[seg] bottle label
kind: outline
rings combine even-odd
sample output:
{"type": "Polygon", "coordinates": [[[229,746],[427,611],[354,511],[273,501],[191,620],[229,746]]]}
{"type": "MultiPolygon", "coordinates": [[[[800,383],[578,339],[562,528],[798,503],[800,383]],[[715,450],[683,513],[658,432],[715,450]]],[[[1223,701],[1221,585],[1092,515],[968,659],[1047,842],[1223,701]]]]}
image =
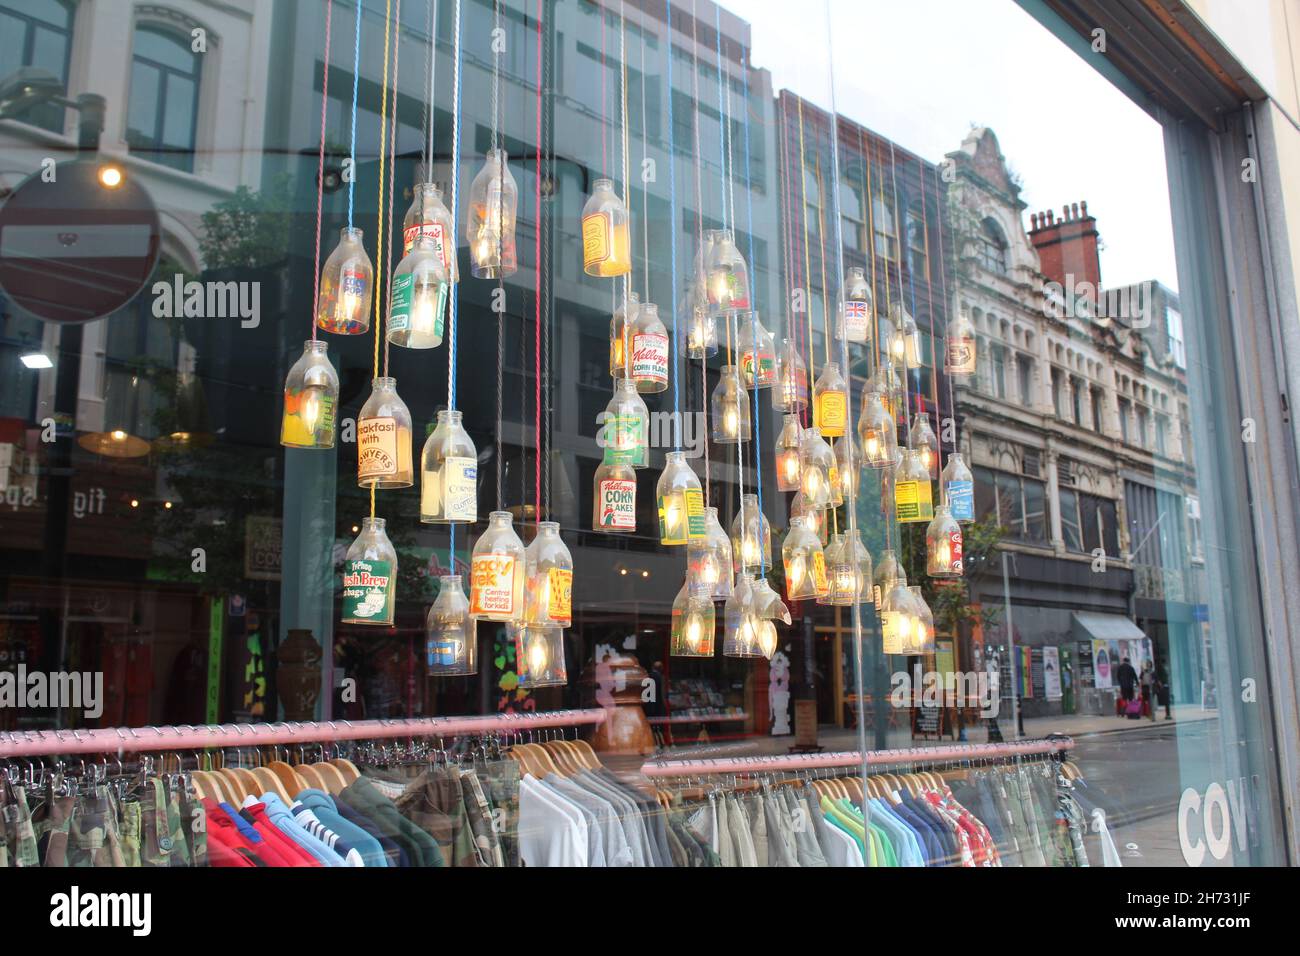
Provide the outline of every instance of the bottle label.
{"type": "Polygon", "coordinates": [[[954,480],[946,483],[946,499],[949,505],[952,517],[959,522],[975,521],[973,493],[973,482],[968,480],[954,480]]]}
{"type": "Polygon", "coordinates": [[[443,520],[473,522],[477,520],[477,463],[475,459],[466,457],[449,457],[443,461],[441,470],[423,472],[422,485],[421,516],[443,520]]]}
{"type": "Polygon", "coordinates": [[[516,558],[511,555],[487,554],[473,557],[471,568],[471,611],[473,615],[510,618],[516,613],[514,581],[516,558]]]}
{"type": "Polygon", "coordinates": [[[666,334],[644,332],[633,335],[631,363],[631,374],[633,379],[638,382],[668,383],[668,338],[666,334]]]}
{"type": "Polygon", "coordinates": [[[346,561],[342,577],[342,623],[389,625],[393,620],[393,597],[395,585],[395,569],[392,562],[364,559],[346,561]]]}
{"type": "Polygon", "coordinates": [[[844,433],[847,421],[847,396],[845,392],[836,390],[829,390],[817,395],[815,402],[815,423],[825,437],[841,437],[844,433]]]}
{"type": "Polygon", "coordinates": [[[755,353],[751,350],[743,354],[741,360],[741,373],[747,387],[765,387],[774,384],[776,379],[776,363],[774,353],[759,351],[755,362],[755,353]],[[757,368],[757,381],[755,381],[755,368],[757,368]]]}
{"type": "Polygon", "coordinates": [[[686,505],[687,517],[687,535],[689,540],[703,540],[707,537],[706,516],[702,489],[686,489],[683,493],[686,505]]]}
{"type": "Polygon", "coordinates": [[[615,479],[604,479],[599,484],[598,492],[599,500],[599,525],[601,530],[635,530],[636,524],[635,502],[636,484],[635,480],[615,479]]]}
{"type": "Polygon", "coordinates": [[[358,462],[358,478],[363,479],[397,475],[399,467],[398,446],[400,428],[392,416],[358,420],[357,426],[358,462]]]}
{"type": "Polygon", "coordinates": [[[976,343],[973,337],[949,338],[946,348],[945,369],[949,374],[966,375],[973,374],[976,369],[976,343]]]}
{"type": "Polygon", "coordinates": [[[602,262],[610,258],[611,253],[610,238],[610,218],[607,213],[597,212],[582,218],[582,233],[584,260],[584,265],[590,265],[602,262]]]}
{"type": "Polygon", "coordinates": [[[842,493],[842,489],[840,485],[840,473],[837,465],[832,465],[828,470],[828,482],[832,490],[832,497],[837,493],[842,493]]]}
{"type": "Polygon", "coordinates": [[[903,631],[909,620],[906,616],[896,612],[890,612],[882,615],[882,652],[886,654],[901,654],[903,649],[903,631]]]}
{"type": "Polygon", "coordinates": [[[947,534],[947,541],[949,552],[948,566],[952,573],[959,575],[964,573],[963,548],[963,537],[959,529],[955,529],[947,534]]]}
{"type": "Polygon", "coordinates": [[[814,586],[818,596],[824,596],[829,593],[829,585],[826,572],[824,552],[816,550],[813,554],[813,565],[812,569],[814,586]]]}
{"type": "Polygon", "coordinates": [[[456,664],[458,655],[462,645],[461,641],[447,637],[429,638],[426,644],[426,658],[428,667],[450,667],[456,664]]]}
{"type": "Polygon", "coordinates": [[[364,296],[366,291],[367,279],[364,271],[355,267],[345,267],[341,274],[339,287],[340,297],[351,297],[360,298],[364,296]]]}
{"type": "Polygon", "coordinates": [[[932,496],[930,482],[926,480],[909,479],[896,482],[894,494],[897,520],[901,522],[913,522],[928,521],[933,518],[932,496]]]}
{"type": "Polygon", "coordinates": [[[407,227],[404,231],[404,255],[409,254],[417,238],[422,237],[432,239],[435,250],[442,262],[444,267],[450,276],[451,264],[448,244],[444,240],[444,225],[439,222],[428,222],[407,227]]]}
{"type": "Polygon", "coordinates": [[[617,415],[607,418],[604,424],[602,439],[604,444],[603,463],[608,464],[622,464],[643,465],[646,451],[644,437],[646,424],[642,415],[617,415]]]}
{"type": "Polygon", "coordinates": [[[843,312],[843,336],[845,340],[858,343],[865,342],[867,338],[869,326],[868,305],[865,301],[857,300],[849,300],[844,303],[843,312]]]}
{"type": "Polygon", "coordinates": [[[285,391],[284,416],[282,422],[282,443],[292,446],[312,447],[332,443],[334,430],[334,400],[332,396],[309,389],[298,392],[285,391]]]}
{"type": "Polygon", "coordinates": [[[549,595],[547,613],[551,621],[566,625],[570,623],[572,615],[572,583],[573,573],[571,569],[551,568],[548,571],[548,591],[549,595]]]}
{"type": "Polygon", "coordinates": [[[872,589],[874,606],[878,609],[881,607],[882,595],[882,591],[881,587],[877,585],[873,585],[872,589]]]}

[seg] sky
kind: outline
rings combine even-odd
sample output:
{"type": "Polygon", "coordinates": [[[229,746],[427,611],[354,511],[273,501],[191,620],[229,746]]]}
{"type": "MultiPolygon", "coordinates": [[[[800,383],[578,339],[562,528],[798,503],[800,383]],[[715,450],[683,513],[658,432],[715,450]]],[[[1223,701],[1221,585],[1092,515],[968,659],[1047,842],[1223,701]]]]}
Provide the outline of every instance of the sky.
{"type": "Polygon", "coordinates": [[[1053,208],[1059,218],[1064,203],[1087,201],[1102,239],[1101,268],[1103,285],[1117,286],[1154,278],[1177,290],[1162,132],[1157,122],[1011,0],[722,0],[724,7],[752,25],[752,63],[772,72],[774,90],[789,89],[827,109],[831,108],[831,69],[834,65],[834,102],[838,112],[934,162],[957,148],[973,124],[994,130],[1009,166],[1023,178],[1024,229],[1030,213],[1053,208]],[[828,59],[828,35],[834,39],[828,59]]]}

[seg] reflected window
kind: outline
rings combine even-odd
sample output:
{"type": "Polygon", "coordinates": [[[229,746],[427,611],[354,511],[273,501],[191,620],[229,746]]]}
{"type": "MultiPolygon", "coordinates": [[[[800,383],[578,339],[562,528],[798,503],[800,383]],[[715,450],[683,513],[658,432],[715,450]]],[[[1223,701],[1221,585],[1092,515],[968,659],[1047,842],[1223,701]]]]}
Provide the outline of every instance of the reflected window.
{"type": "Polygon", "coordinates": [[[976,239],[976,249],[978,260],[984,269],[999,274],[1005,274],[1007,270],[1007,241],[1000,228],[992,219],[986,218],[981,224],[980,231],[976,239]]]}
{"type": "MultiPolygon", "coordinates": [[[[33,67],[52,74],[61,82],[66,93],[75,4],[69,0],[0,0],[0,81],[25,67],[33,67]]],[[[65,120],[64,107],[44,102],[28,110],[19,117],[23,121],[51,131],[62,132],[65,120]]]]}
{"type": "Polygon", "coordinates": [[[898,257],[898,232],[893,204],[883,196],[876,196],[872,202],[872,216],[876,256],[892,260],[898,257]]]}
{"type": "Polygon", "coordinates": [[[921,203],[915,201],[907,211],[908,264],[910,271],[920,280],[925,280],[928,276],[928,251],[925,220],[921,203]]]}
{"type": "Polygon", "coordinates": [[[127,124],[127,141],[131,150],[152,161],[185,171],[193,171],[197,111],[201,65],[199,55],[191,50],[189,37],[160,26],[141,24],[135,33],[127,124]]]}
{"type": "Polygon", "coordinates": [[[866,213],[861,191],[843,180],[840,184],[839,197],[842,220],[842,234],[845,247],[857,252],[866,252],[866,213]]]}

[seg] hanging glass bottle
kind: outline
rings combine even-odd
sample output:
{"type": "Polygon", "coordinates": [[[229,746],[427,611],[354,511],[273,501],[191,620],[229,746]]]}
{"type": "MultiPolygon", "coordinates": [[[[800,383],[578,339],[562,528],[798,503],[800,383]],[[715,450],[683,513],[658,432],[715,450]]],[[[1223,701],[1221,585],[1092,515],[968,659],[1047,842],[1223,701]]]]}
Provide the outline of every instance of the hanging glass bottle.
{"type": "Polygon", "coordinates": [[[341,231],[339,243],[328,257],[322,269],[316,321],[318,327],[327,332],[350,335],[364,334],[369,330],[373,288],[373,267],[362,241],[362,229],[345,226],[341,231]]]}
{"type": "Polygon", "coordinates": [[[829,509],[815,508],[809,504],[802,491],[798,491],[791,500],[790,513],[791,518],[799,517],[807,519],[808,525],[817,535],[820,540],[827,541],[827,530],[829,509]]]}
{"type": "Polygon", "coordinates": [[[471,612],[477,619],[511,623],[522,621],[524,612],[524,589],[526,569],[525,548],[512,526],[512,517],[509,511],[492,511],[489,516],[489,526],[474,545],[471,560],[471,612]]]}
{"type": "Polygon", "coordinates": [[[412,424],[409,410],[397,393],[395,377],[380,377],[373,380],[371,393],[357,417],[356,432],[358,452],[358,482],[360,487],[384,489],[410,487],[414,482],[412,459],[412,424]]]}
{"type": "Polygon", "coordinates": [[[611,317],[609,370],[612,378],[628,377],[627,360],[629,349],[628,338],[632,324],[634,324],[640,301],[639,295],[635,292],[629,291],[611,317]]]}
{"type": "Polygon", "coordinates": [[[918,586],[910,586],[909,590],[912,601],[912,620],[913,630],[910,645],[905,652],[912,655],[920,655],[931,654],[935,652],[933,615],[923,596],[922,589],[918,586]]]}
{"type": "Polygon", "coordinates": [[[452,283],[459,281],[458,258],[451,241],[454,232],[452,217],[443,200],[443,193],[440,186],[430,182],[415,185],[413,200],[404,218],[403,228],[404,256],[410,253],[416,239],[422,236],[431,239],[436,253],[442,263],[447,280],[452,283]]]}
{"type": "Polygon", "coordinates": [[[592,193],[584,207],[581,221],[584,269],[587,275],[609,277],[625,275],[631,271],[630,217],[626,204],[615,194],[611,179],[603,178],[595,180],[592,193]]]}
{"type": "Polygon", "coordinates": [[[850,267],[845,278],[840,307],[840,318],[837,335],[841,340],[853,343],[864,343],[868,341],[871,327],[872,295],[862,267],[850,267]]]}
{"type": "Polygon", "coordinates": [[[572,600],[573,562],[571,554],[559,534],[559,522],[543,521],[538,523],[535,537],[525,550],[526,583],[525,588],[525,620],[528,625],[566,628],[572,625],[572,600]]]}
{"type": "Polygon", "coordinates": [[[907,585],[907,579],[900,568],[883,600],[880,612],[882,631],[882,649],[885,654],[904,654],[911,645],[915,632],[913,599],[907,585]]]}
{"type": "Polygon", "coordinates": [[[667,389],[669,372],[669,340],[667,331],[658,315],[657,305],[643,302],[639,307],[628,337],[630,375],[639,393],[657,393],[667,389]]]}
{"type": "Polygon", "coordinates": [[[672,608],[670,639],[670,656],[709,658],[713,657],[716,626],[716,613],[712,599],[691,596],[685,583],[676,596],[672,608]]]}
{"type": "Polygon", "coordinates": [[[716,320],[709,309],[703,283],[692,280],[687,284],[686,291],[682,298],[678,315],[690,316],[685,326],[685,348],[689,358],[696,359],[714,356],[718,350],[718,336],[716,320]]]}
{"type": "Polygon", "coordinates": [[[932,480],[937,479],[939,474],[939,444],[938,439],[930,425],[928,414],[918,411],[909,430],[909,445],[919,456],[921,462],[932,480]]]}
{"type": "Polygon", "coordinates": [[[603,449],[602,459],[605,464],[626,464],[636,468],[645,467],[648,461],[648,430],[649,416],[647,408],[631,380],[620,376],[616,378],[614,393],[605,410],[604,420],[600,423],[599,442],[603,449]]]}
{"type": "Polygon", "coordinates": [[[631,464],[602,462],[597,468],[593,481],[594,512],[591,526],[594,531],[613,533],[627,533],[636,531],[636,477],[631,464]]]}
{"type": "Polygon", "coordinates": [[[474,523],[477,519],[477,450],[462,424],[462,413],[458,410],[438,410],[436,426],[426,441],[422,452],[420,521],[424,523],[445,524],[474,523]]]}
{"type": "Polygon", "coordinates": [[[776,410],[788,413],[798,412],[807,407],[809,391],[807,367],[792,341],[785,338],[777,355],[777,385],[772,391],[772,404],[776,410]]]}
{"type": "Polygon", "coordinates": [[[757,621],[757,640],[758,648],[762,656],[770,660],[778,647],[779,637],[775,622],[780,621],[788,626],[792,623],[788,608],[764,577],[758,576],[751,581],[751,599],[754,615],[757,621]]]}
{"type": "Polygon", "coordinates": [[[890,356],[894,365],[904,368],[918,368],[921,364],[921,339],[919,330],[912,316],[896,302],[893,307],[892,323],[894,327],[890,349],[890,356]]]}
{"type": "Polygon", "coordinates": [[[723,656],[746,658],[763,656],[759,646],[759,621],[753,609],[752,579],[749,574],[738,574],[733,594],[726,601],[724,608],[724,633],[723,656]]]}
{"type": "Polygon", "coordinates": [[[748,265],[735,244],[732,231],[722,230],[715,233],[715,241],[706,264],[708,303],[716,314],[733,314],[746,311],[750,308],[748,265]]]}
{"type": "Polygon", "coordinates": [[[560,686],[567,683],[567,670],[563,642],[563,629],[557,626],[525,625],[511,625],[508,629],[515,642],[517,668],[520,688],[529,689],[551,686],[560,686]]]}
{"type": "Polygon", "coordinates": [[[459,575],[446,575],[439,578],[439,592],[426,617],[425,636],[426,671],[432,676],[460,676],[477,674],[477,658],[476,621],[470,616],[470,605],[465,595],[459,575]]]}
{"type": "Polygon", "coordinates": [[[841,576],[845,571],[843,564],[843,535],[838,533],[832,533],[823,549],[828,585],[826,592],[817,596],[817,604],[822,605],[832,605],[848,603],[836,600],[841,590],[841,576]]]}
{"type": "Polygon", "coordinates": [[[503,149],[493,148],[486,153],[484,166],[472,182],[468,197],[466,238],[469,244],[472,274],[475,278],[490,279],[505,278],[517,272],[516,236],[517,186],[508,168],[508,157],[503,149]]]}
{"type": "Polygon", "coordinates": [[[734,573],[733,550],[731,539],[721,525],[716,507],[708,506],[706,510],[706,522],[707,532],[706,545],[711,553],[711,559],[701,568],[705,579],[712,575],[716,575],[710,595],[712,600],[723,600],[731,595],[734,585],[734,573]]]}
{"type": "Polygon", "coordinates": [[[839,606],[848,606],[872,600],[872,564],[870,555],[856,532],[849,531],[840,536],[840,547],[834,554],[833,563],[830,549],[827,550],[828,575],[831,585],[831,598],[829,603],[839,606]]]}
{"type": "Polygon", "coordinates": [[[961,578],[964,573],[962,550],[963,537],[959,524],[953,519],[947,505],[941,503],[935,510],[935,515],[927,528],[926,536],[927,556],[927,574],[932,577],[943,578],[961,578]]]}
{"type": "Polygon", "coordinates": [[[386,331],[387,340],[394,345],[415,349],[437,348],[443,340],[449,285],[443,263],[432,238],[420,235],[413,244],[411,250],[401,261],[393,274],[386,331]]]}
{"type": "Polygon", "coordinates": [[[876,469],[892,468],[895,464],[897,435],[895,420],[886,407],[883,394],[877,391],[864,392],[864,404],[858,423],[858,431],[863,465],[876,469]]]}
{"type": "Polygon", "coordinates": [[[734,366],[726,365],[721,368],[719,381],[711,396],[711,427],[713,442],[720,444],[733,444],[751,440],[751,414],[747,397],[740,387],[739,377],[734,366]]]}
{"type": "Polygon", "coordinates": [[[863,391],[863,402],[865,407],[867,394],[878,393],[888,413],[896,416],[904,390],[900,371],[887,357],[868,378],[863,391]]]}
{"type": "Polygon", "coordinates": [[[954,519],[962,524],[974,522],[975,518],[973,490],[973,476],[959,452],[953,452],[949,456],[941,477],[943,501],[947,504],[954,519]]]}
{"type": "Polygon", "coordinates": [[[836,487],[839,499],[834,504],[841,504],[845,501],[854,501],[858,490],[860,475],[861,459],[853,433],[850,429],[834,445],[833,452],[835,457],[837,480],[836,487]]]}
{"type": "Polygon", "coordinates": [[[305,341],[302,355],[289,370],[285,383],[281,438],[281,444],[286,447],[321,449],[333,448],[335,441],[335,415],[340,387],[337,373],[327,356],[327,344],[324,340],[305,341]]]}
{"type": "Polygon", "coordinates": [[[772,557],[770,525],[759,507],[757,494],[747,493],[742,496],[740,509],[733,520],[730,532],[734,566],[737,575],[748,570],[772,567],[772,557]]]}
{"type": "Polygon", "coordinates": [[[848,394],[847,387],[841,374],[838,363],[828,362],[824,366],[814,386],[813,394],[814,408],[814,423],[821,431],[822,435],[828,438],[837,438],[844,434],[847,423],[848,394]]]}
{"type": "Polygon", "coordinates": [[[775,458],[776,481],[778,490],[784,492],[796,491],[800,489],[801,466],[800,449],[802,430],[797,413],[784,415],[782,431],[777,435],[775,458]]]}
{"type": "Polygon", "coordinates": [[[773,336],[762,324],[757,311],[752,311],[738,319],[737,347],[740,357],[740,370],[745,389],[771,388],[777,381],[776,359],[773,336]]]}
{"type": "Polygon", "coordinates": [[[686,462],[684,451],[667,452],[665,467],[657,483],[656,492],[661,545],[684,545],[691,541],[702,540],[707,536],[702,489],[698,478],[686,462]]]}
{"type": "Polygon", "coordinates": [[[969,317],[962,312],[949,321],[945,333],[945,372],[955,378],[967,378],[976,372],[978,355],[975,329],[969,317]]]}
{"type": "Polygon", "coordinates": [[[834,455],[822,436],[819,428],[815,426],[804,430],[801,445],[801,490],[808,506],[821,510],[831,507],[834,484],[838,482],[837,468],[834,455]]]}
{"type": "Polygon", "coordinates": [[[877,562],[872,576],[873,588],[872,600],[877,609],[882,608],[884,598],[889,592],[900,570],[895,551],[891,549],[886,549],[881,553],[879,562],[877,562]]]}
{"type": "Polygon", "coordinates": [[[800,600],[824,596],[829,590],[827,579],[825,556],[820,539],[806,524],[806,518],[792,518],[782,547],[787,599],[800,600]]]}
{"type": "Polygon", "coordinates": [[[933,508],[931,480],[919,453],[912,449],[902,449],[902,456],[894,473],[894,496],[896,519],[901,522],[929,522],[933,516],[933,508]]]}
{"type": "Polygon", "coordinates": [[[352,624],[391,625],[393,621],[398,564],[396,551],[386,533],[386,519],[368,516],[363,518],[360,532],[347,550],[342,575],[342,622],[352,624]]]}

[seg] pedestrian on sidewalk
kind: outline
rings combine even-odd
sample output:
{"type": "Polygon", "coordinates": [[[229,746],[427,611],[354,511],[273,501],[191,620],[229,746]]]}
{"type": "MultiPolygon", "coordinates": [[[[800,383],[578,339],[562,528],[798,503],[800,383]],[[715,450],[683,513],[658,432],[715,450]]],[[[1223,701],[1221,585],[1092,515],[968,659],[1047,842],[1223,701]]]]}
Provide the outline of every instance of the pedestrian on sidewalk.
{"type": "Polygon", "coordinates": [[[1156,671],[1155,691],[1158,704],[1164,707],[1166,720],[1172,720],[1171,705],[1171,690],[1165,670],[1163,666],[1156,671]]]}
{"type": "MultiPolygon", "coordinates": [[[[1121,700],[1125,706],[1134,699],[1135,695],[1138,676],[1128,657],[1123,657],[1120,665],[1115,670],[1115,679],[1119,686],[1121,700]]],[[[1122,715],[1126,710],[1126,706],[1120,710],[1122,715]]]]}
{"type": "Polygon", "coordinates": [[[1143,663],[1139,681],[1143,715],[1149,717],[1153,722],[1156,718],[1155,713],[1155,698],[1154,687],[1156,678],[1152,662],[1148,660],[1143,663]]]}

